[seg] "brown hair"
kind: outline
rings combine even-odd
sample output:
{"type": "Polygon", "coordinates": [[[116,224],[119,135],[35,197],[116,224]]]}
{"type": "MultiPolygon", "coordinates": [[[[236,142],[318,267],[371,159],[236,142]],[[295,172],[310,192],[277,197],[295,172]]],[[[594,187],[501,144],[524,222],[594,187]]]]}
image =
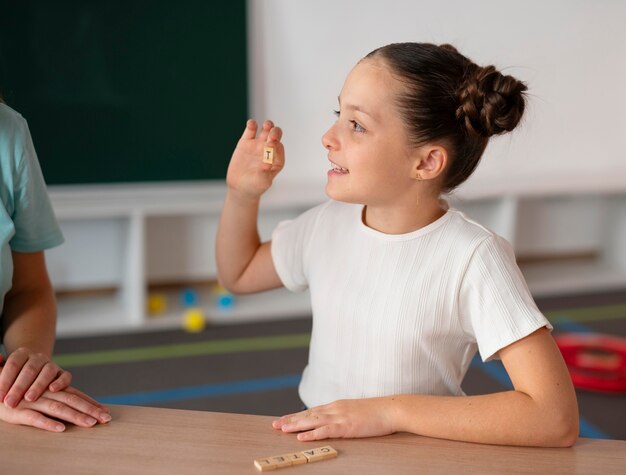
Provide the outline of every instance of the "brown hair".
{"type": "Polygon", "coordinates": [[[397,105],[407,126],[411,143],[416,146],[439,140],[445,141],[451,160],[444,177],[443,190],[448,193],[465,181],[475,170],[491,136],[501,134],[513,130],[522,117],[525,107],[524,91],[528,90],[524,83],[510,76],[503,76],[494,66],[480,67],[461,54],[451,45],[438,45],[423,43],[395,43],[376,49],[364,57],[382,59],[391,69],[393,74],[408,87],[398,98],[397,105]]]}

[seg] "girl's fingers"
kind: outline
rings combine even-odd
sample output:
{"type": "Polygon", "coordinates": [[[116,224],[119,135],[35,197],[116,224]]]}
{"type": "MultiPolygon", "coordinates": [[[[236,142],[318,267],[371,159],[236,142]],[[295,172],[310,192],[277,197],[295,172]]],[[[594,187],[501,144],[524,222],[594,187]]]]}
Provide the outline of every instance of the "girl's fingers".
{"type": "Polygon", "coordinates": [[[299,441],[309,441],[320,440],[329,438],[338,437],[338,435],[333,435],[333,426],[329,425],[326,425],[310,431],[301,433],[296,436],[299,441]]]}
{"type": "Polygon", "coordinates": [[[47,389],[50,382],[55,380],[56,376],[61,372],[60,368],[55,364],[51,362],[47,362],[43,367],[32,384],[27,390],[24,396],[24,400],[31,402],[37,400],[47,389]]]}
{"type": "Polygon", "coordinates": [[[68,371],[60,369],[60,373],[58,373],[58,377],[49,385],[49,391],[56,392],[66,388],[71,384],[72,374],[68,371]]]}
{"type": "Polygon", "coordinates": [[[278,419],[277,419],[272,422],[272,426],[277,429],[280,429],[284,425],[297,420],[299,416],[303,416],[310,411],[309,410],[293,413],[282,416],[278,419]]]}
{"type": "Polygon", "coordinates": [[[245,128],[241,138],[246,140],[255,139],[258,127],[256,121],[252,119],[249,119],[246,124],[246,128],[245,128]]]}
{"type": "Polygon", "coordinates": [[[263,142],[267,141],[268,133],[269,135],[270,131],[274,128],[274,123],[270,120],[266,120],[263,124],[262,130],[259,134],[259,140],[263,142]]]}
{"type": "Polygon", "coordinates": [[[282,137],[282,129],[279,127],[272,127],[268,134],[268,145],[272,146],[275,142],[279,142],[282,137]]]}

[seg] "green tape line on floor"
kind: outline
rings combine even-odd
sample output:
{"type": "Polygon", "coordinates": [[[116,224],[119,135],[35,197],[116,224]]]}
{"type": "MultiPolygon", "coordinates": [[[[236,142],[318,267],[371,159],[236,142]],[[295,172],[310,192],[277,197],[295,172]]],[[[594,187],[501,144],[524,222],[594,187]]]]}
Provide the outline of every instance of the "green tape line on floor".
{"type": "Polygon", "coordinates": [[[558,317],[567,317],[568,319],[580,322],[600,320],[606,320],[626,318],[626,305],[609,305],[605,306],[598,306],[582,308],[576,308],[560,310],[553,310],[544,312],[545,316],[552,321],[558,319],[558,317]]]}
{"type": "Polygon", "coordinates": [[[108,364],[133,362],[204,355],[209,355],[239,352],[303,348],[308,347],[310,340],[310,333],[274,336],[232,339],[182,344],[166,345],[105,351],[64,354],[56,355],[53,360],[62,367],[66,368],[108,364]]]}

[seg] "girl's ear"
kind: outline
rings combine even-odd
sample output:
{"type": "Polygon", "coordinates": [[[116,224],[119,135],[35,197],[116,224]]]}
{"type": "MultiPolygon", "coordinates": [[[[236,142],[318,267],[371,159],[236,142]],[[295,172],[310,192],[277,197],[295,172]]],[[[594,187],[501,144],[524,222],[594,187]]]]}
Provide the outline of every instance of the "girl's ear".
{"type": "Polygon", "coordinates": [[[429,180],[434,179],[441,175],[447,166],[448,158],[448,152],[444,147],[437,145],[427,145],[417,149],[413,169],[414,178],[419,176],[419,180],[429,180]]]}

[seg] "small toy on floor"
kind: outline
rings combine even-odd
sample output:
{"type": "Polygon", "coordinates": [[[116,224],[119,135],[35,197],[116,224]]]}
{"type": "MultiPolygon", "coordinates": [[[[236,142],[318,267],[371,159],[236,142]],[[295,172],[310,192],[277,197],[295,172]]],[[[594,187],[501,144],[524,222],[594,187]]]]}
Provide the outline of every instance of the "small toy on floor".
{"type": "Polygon", "coordinates": [[[194,333],[198,333],[204,330],[206,325],[206,321],[204,313],[200,309],[196,308],[190,308],[185,311],[184,316],[183,323],[183,327],[187,332],[194,333]]]}
{"type": "Polygon", "coordinates": [[[149,295],[147,301],[148,313],[150,316],[154,316],[162,314],[167,310],[167,300],[166,295],[155,293],[149,295]]]}
{"type": "Polygon", "coordinates": [[[198,295],[197,291],[192,288],[185,288],[181,293],[181,302],[183,307],[187,308],[195,306],[198,304],[198,295]]]}
{"type": "Polygon", "coordinates": [[[216,294],[216,305],[218,309],[223,310],[228,310],[232,309],[235,303],[235,296],[218,283],[213,286],[213,293],[216,294]]]}
{"type": "Polygon", "coordinates": [[[576,388],[611,393],[626,393],[626,339],[602,334],[567,333],[555,336],[555,340],[567,365],[573,383],[576,388]]]}

